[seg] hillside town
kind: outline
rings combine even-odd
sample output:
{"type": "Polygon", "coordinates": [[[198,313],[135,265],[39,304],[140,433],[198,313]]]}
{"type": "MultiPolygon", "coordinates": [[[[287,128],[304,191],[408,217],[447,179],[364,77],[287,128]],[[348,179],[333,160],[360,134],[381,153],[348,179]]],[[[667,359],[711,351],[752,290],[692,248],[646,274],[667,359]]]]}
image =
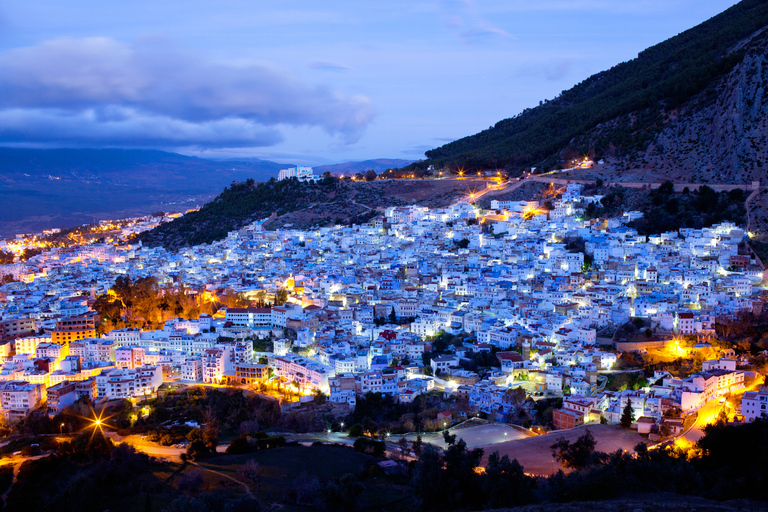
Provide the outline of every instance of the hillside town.
{"type": "MultiPolygon", "coordinates": [[[[321,395],[352,410],[362,395],[379,392],[405,404],[426,393],[437,393],[456,402],[442,417],[451,422],[479,415],[491,421],[510,422],[529,417],[538,400],[561,399],[546,428],[565,429],[588,423],[622,424],[629,408],[631,424],[639,433],[663,436],[681,432],[685,416],[762,381],[762,376],[745,368],[747,356],[717,341],[716,324],[735,320],[744,313],[760,314],[764,305],[762,263],[739,249],[747,233],[731,222],[644,237],[626,224],[644,214],[630,211],[619,218],[586,220],[583,209],[602,198],[582,195],[581,185],[569,184],[549,210],[537,201],[492,201],[490,211],[464,201],[444,208],[390,207],[366,225],[322,227],[309,231],[285,229],[269,232],[257,221],[217,242],[183,249],[176,253],[131,242],[129,237],[164,220],[157,217],[125,226],[121,243],[93,243],[48,250],[21,262],[0,266],[5,283],[0,288],[1,415],[11,423],[44,406],[52,416],[84,396],[95,402],[118,399],[141,400],[155,395],[164,383],[247,387],[265,393],[290,392],[299,403],[321,395]],[[221,306],[207,313],[167,319],[153,328],[129,326],[105,330],[96,305],[100,297],[113,297],[116,278],[147,279],[213,304],[225,290],[243,299],[239,307],[221,306]],[[701,360],[684,376],[657,365],[651,376],[620,387],[610,385],[617,370],[638,371],[638,366],[626,365],[641,354],[701,360]]],[[[764,414],[768,390],[757,386],[746,392],[736,416],[748,422],[764,414]]],[[[310,167],[281,171],[281,178],[314,179],[310,167]]],[[[21,240],[0,243],[0,249],[24,247],[21,240]]]]}

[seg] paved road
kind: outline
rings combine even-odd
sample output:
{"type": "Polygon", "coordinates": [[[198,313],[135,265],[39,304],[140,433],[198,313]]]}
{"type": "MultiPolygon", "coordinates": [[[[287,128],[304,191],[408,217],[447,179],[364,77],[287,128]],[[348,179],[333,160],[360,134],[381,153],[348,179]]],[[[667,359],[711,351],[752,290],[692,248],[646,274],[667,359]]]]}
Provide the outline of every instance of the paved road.
{"type": "MultiPolygon", "coordinates": [[[[697,418],[694,424],[690,427],[688,431],[684,432],[681,437],[686,440],[692,443],[696,442],[704,436],[704,427],[715,422],[720,412],[724,405],[720,403],[719,399],[711,400],[699,409],[697,418]]],[[[731,393],[731,402],[740,400],[744,393],[751,390],[753,391],[759,388],[762,380],[760,375],[757,380],[749,386],[731,393]]]]}
{"type": "MultiPolygon", "coordinates": [[[[497,423],[491,423],[482,425],[456,429],[448,429],[451,435],[456,434],[457,439],[462,438],[467,444],[468,448],[473,449],[479,447],[484,447],[515,440],[524,439],[527,435],[518,430],[505,424],[497,423]]],[[[446,447],[442,432],[438,433],[429,433],[421,434],[422,441],[436,446],[442,448],[446,447]]],[[[414,441],[417,437],[416,433],[405,436],[407,440],[414,441]]],[[[399,440],[400,436],[395,436],[395,440],[399,440]]]]}
{"type": "Polygon", "coordinates": [[[710,400],[709,402],[699,409],[697,418],[695,422],[681,437],[686,440],[694,444],[704,436],[704,427],[714,422],[717,418],[722,406],[717,400],[710,400]]]}

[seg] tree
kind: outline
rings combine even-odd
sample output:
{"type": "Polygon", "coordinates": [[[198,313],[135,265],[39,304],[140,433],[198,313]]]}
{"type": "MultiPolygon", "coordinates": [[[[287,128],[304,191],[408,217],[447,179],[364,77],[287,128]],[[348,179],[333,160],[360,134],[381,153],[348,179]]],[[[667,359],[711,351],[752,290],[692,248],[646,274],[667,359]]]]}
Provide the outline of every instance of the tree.
{"type": "Polygon", "coordinates": [[[486,477],[483,481],[484,485],[484,493],[486,502],[484,508],[500,508],[524,504],[531,499],[530,487],[532,479],[526,476],[522,466],[516,459],[510,460],[507,455],[500,457],[498,452],[494,452],[489,455],[486,470],[486,477]]]}
{"type": "Polygon", "coordinates": [[[395,311],[394,308],[393,308],[389,316],[389,323],[394,324],[397,322],[397,316],[395,311]]]}
{"type": "Polygon", "coordinates": [[[407,456],[409,452],[409,444],[406,438],[402,436],[398,442],[398,445],[400,450],[400,454],[403,458],[407,456]]]}
{"type": "Polygon", "coordinates": [[[718,424],[727,424],[729,419],[727,411],[725,407],[724,407],[719,411],[716,422],[718,424]]]}
{"type": "Polygon", "coordinates": [[[526,395],[525,391],[521,386],[516,388],[505,390],[505,398],[516,410],[524,403],[526,399],[526,395]]]}
{"type": "Polygon", "coordinates": [[[323,487],[322,492],[325,502],[325,510],[332,510],[342,512],[360,510],[359,496],[365,489],[365,487],[354,474],[349,473],[341,477],[338,482],[330,481],[325,483],[323,487]]]}
{"type": "Polygon", "coordinates": [[[622,412],[621,418],[620,419],[620,423],[623,428],[628,429],[630,428],[632,423],[634,420],[634,411],[630,400],[628,398],[627,403],[622,412]]]}
{"type": "Polygon", "coordinates": [[[326,395],[321,391],[317,388],[314,393],[313,403],[316,405],[321,405],[325,403],[327,399],[326,395]]]}
{"type": "Polygon", "coordinates": [[[371,169],[366,171],[364,176],[366,181],[370,182],[375,180],[377,176],[375,170],[371,169]]]}
{"type": "Polygon", "coordinates": [[[417,457],[420,457],[422,453],[424,448],[424,444],[422,439],[420,435],[417,435],[417,436],[416,440],[412,442],[412,450],[417,457]]]}
{"type": "Polygon", "coordinates": [[[11,264],[14,262],[15,256],[13,252],[0,250],[0,265],[4,265],[11,264]]]}
{"type": "Polygon", "coordinates": [[[411,484],[415,492],[418,509],[423,511],[436,510],[445,510],[449,508],[445,506],[447,504],[445,490],[441,484],[443,476],[443,470],[444,460],[439,450],[435,447],[428,444],[419,458],[414,468],[411,484]]]}
{"type": "Polygon", "coordinates": [[[566,469],[570,469],[579,470],[587,467],[598,461],[600,457],[595,457],[596,453],[595,450],[596,442],[590,430],[588,428],[584,434],[577,439],[574,443],[571,443],[563,437],[560,437],[557,442],[550,446],[552,452],[552,456],[566,469]]]}
{"type": "Polygon", "coordinates": [[[283,305],[288,299],[288,291],[282,288],[276,292],[275,295],[275,305],[283,305]]]}

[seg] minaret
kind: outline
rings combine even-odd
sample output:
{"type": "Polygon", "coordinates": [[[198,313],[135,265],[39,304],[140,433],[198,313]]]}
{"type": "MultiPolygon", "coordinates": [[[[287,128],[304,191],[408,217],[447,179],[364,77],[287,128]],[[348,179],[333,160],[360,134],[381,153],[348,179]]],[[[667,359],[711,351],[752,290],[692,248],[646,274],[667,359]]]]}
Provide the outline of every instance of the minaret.
{"type": "Polygon", "coordinates": [[[523,361],[527,361],[530,360],[530,350],[531,346],[529,341],[525,340],[522,344],[522,353],[523,361]]]}

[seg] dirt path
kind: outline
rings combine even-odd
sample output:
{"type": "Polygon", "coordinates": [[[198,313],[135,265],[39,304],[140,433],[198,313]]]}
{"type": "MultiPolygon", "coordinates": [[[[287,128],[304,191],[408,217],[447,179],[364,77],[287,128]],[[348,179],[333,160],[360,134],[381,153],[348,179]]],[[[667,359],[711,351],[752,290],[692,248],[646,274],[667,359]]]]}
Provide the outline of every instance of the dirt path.
{"type": "Polygon", "coordinates": [[[760,193],[760,188],[756,188],[745,200],[745,205],[747,216],[747,231],[750,232],[751,230],[752,217],[749,205],[752,200],[760,193]]]}
{"type": "Polygon", "coordinates": [[[10,485],[0,497],[2,499],[3,509],[4,511],[6,507],[6,501],[9,494],[13,486],[17,481],[17,479],[20,468],[21,465],[28,460],[36,460],[48,456],[48,452],[47,454],[28,457],[23,457],[19,462],[14,462],[13,475],[12,481],[10,485]]]}
{"type": "Polygon", "coordinates": [[[255,499],[255,497],[250,490],[247,484],[232,477],[224,473],[214,470],[207,468],[189,460],[189,463],[205,471],[209,471],[210,472],[224,477],[238,484],[242,485],[244,489],[248,495],[251,499],[255,499]]]}
{"type": "Polygon", "coordinates": [[[521,180],[500,188],[487,188],[481,191],[474,193],[473,196],[464,196],[456,199],[456,201],[452,204],[456,204],[460,202],[476,202],[481,198],[485,196],[492,196],[501,195],[513,191],[526,183],[526,180],[521,180]]]}

